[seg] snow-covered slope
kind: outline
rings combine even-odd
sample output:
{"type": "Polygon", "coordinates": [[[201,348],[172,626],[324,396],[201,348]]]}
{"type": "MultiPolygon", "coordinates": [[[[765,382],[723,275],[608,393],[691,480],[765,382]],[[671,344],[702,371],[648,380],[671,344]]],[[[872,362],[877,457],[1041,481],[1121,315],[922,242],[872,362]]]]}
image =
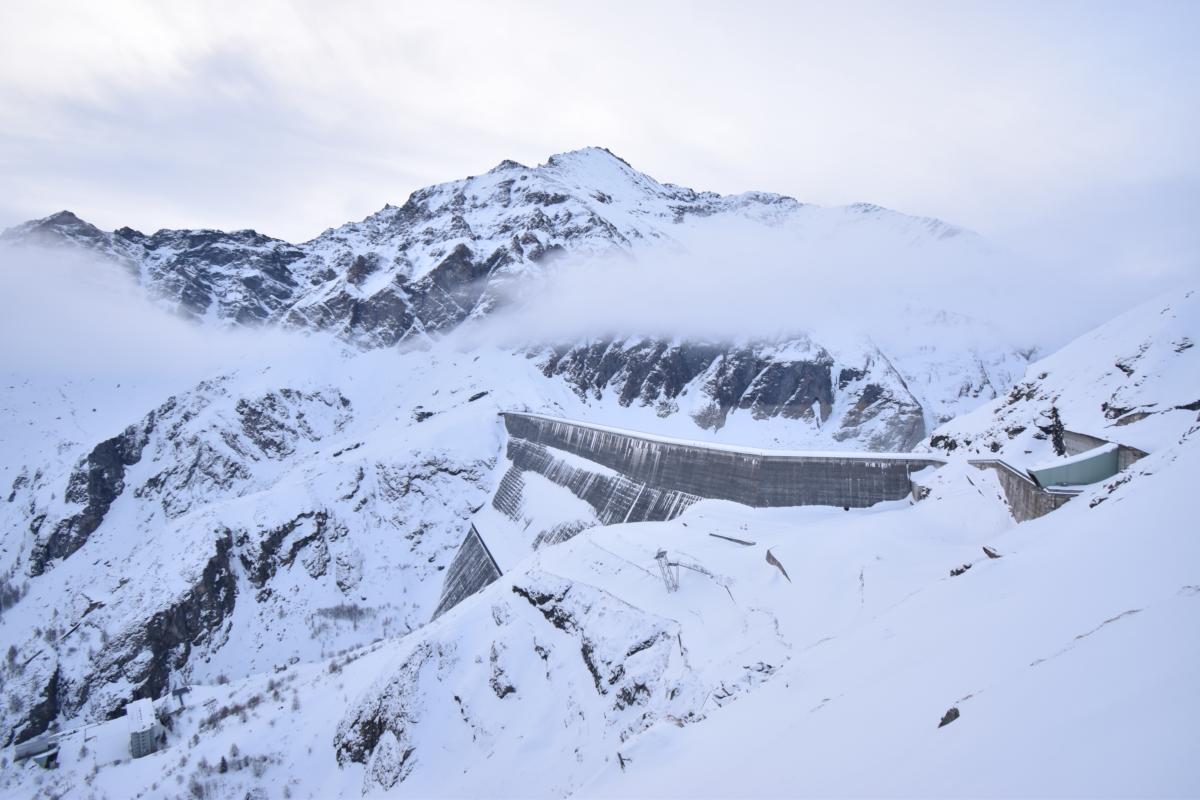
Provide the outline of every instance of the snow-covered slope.
{"type": "Polygon", "coordinates": [[[465,357],[458,364],[378,352],[348,362],[336,347],[324,351],[313,345],[301,360],[227,374],[181,392],[101,441],[60,441],[52,458],[35,450],[24,465],[7,465],[2,567],[6,587],[24,596],[0,618],[3,641],[17,653],[3,686],[5,727],[20,736],[58,714],[102,716],[118,711],[130,695],[156,696],[180,682],[244,675],[418,626],[427,620],[440,587],[440,573],[457,545],[463,520],[486,499],[499,439],[494,412],[514,400],[502,387],[545,381],[521,359],[499,353],[490,367],[465,357]],[[495,394],[469,403],[478,381],[495,387],[495,394]],[[33,707],[49,685],[51,702],[43,710],[33,707]]]}
{"type": "Polygon", "coordinates": [[[1200,350],[1195,345],[1200,339],[1200,293],[1189,288],[1147,302],[1084,335],[1057,352],[1030,365],[1025,375],[1006,395],[936,429],[929,445],[944,452],[999,453],[1019,464],[1032,464],[1065,454],[1060,441],[1064,429],[1154,452],[1175,442],[1200,410],[1200,350]]]}
{"type": "Polygon", "coordinates": [[[165,796],[196,784],[215,797],[258,791],[263,796],[464,796],[760,796],[963,795],[1189,796],[1199,788],[1190,757],[1190,720],[1200,708],[1192,677],[1200,661],[1194,630],[1200,597],[1194,566],[1200,556],[1188,522],[1196,511],[1190,487],[1200,463],[1199,425],[1177,444],[1143,461],[1133,481],[1092,490],[1112,502],[1077,501],[1036,522],[1013,526],[990,474],[952,465],[939,474],[929,500],[848,513],[830,509],[756,511],[705,500],[674,521],[598,528],[535,554],[505,578],[416,634],[230,685],[195,687],[175,722],[167,752],[110,766],[100,746],[123,732],[103,727],[67,738],[57,774],[31,767],[6,777],[15,794],[42,778],[45,790],[165,796]],[[682,565],[679,591],[668,592],[654,560],[660,548],[682,565]],[[1002,556],[985,558],[983,544],[1002,556]]]}
{"type": "MultiPolygon", "coordinates": [[[[1117,720],[1143,720],[1127,693],[1100,700],[1078,696],[1080,676],[1119,685],[1136,668],[1154,679],[1145,703],[1197,710],[1172,665],[1196,663],[1187,630],[1193,553],[1185,531],[1196,465],[1198,296],[1184,291],[1135,310],[1035,364],[982,323],[945,312],[900,311],[885,335],[798,329],[774,337],[625,335],[480,343],[504,304],[521,311],[549,256],[646,259],[687,250],[690,230],[725,217],[794,237],[859,237],[924,252],[979,247],[978,236],[866,205],[824,210],[772,195],[717,196],[660,183],[598,149],[560,155],[534,169],[506,162],[488,174],[415,192],[408,202],[296,246],[247,231],[102,232],[63,213],[8,232],[8,244],[65,243],[119,265],[156,302],[195,318],[211,338],[232,327],[230,351],[271,333],[278,347],[139,375],[140,345],[114,355],[124,371],[63,375],[6,362],[0,390],[0,729],[8,742],[72,726],[57,774],[25,766],[4,771],[0,785],[11,794],[275,796],[357,794],[365,788],[404,794],[670,794],[693,751],[715,770],[726,748],[745,769],[679,781],[677,793],[886,793],[938,794],[934,767],[951,775],[943,793],[1026,792],[1069,777],[1042,759],[1027,783],[955,770],[941,743],[982,711],[994,722],[957,747],[988,746],[1002,762],[1034,759],[1013,720],[1023,712],[1052,734],[1164,765],[1147,789],[1191,793],[1197,785],[1177,769],[1173,738],[1121,739],[1117,720]],[[848,513],[817,509],[757,511],[707,500],[670,522],[596,528],[513,559],[501,580],[429,625],[447,569],[472,515],[494,496],[505,469],[501,410],[521,409],[692,440],[783,449],[939,449],[954,460],[931,481],[931,498],[848,513]],[[994,454],[1019,464],[1049,459],[1060,427],[1148,449],[1152,457],[1033,525],[1014,526],[992,475],[963,465],[964,455],[994,454]],[[166,712],[174,688],[191,687],[161,755],[125,761],[118,715],[131,697],[155,697],[166,712]],[[847,777],[848,761],[833,756],[867,728],[871,754],[898,778],[847,777]],[[1143,656],[1077,659],[1093,643],[1129,624],[1143,656]],[[800,784],[771,772],[796,739],[817,743],[800,784]],[[667,593],[654,555],[662,548],[681,566],[681,591],[667,593]],[[1005,554],[951,579],[948,569],[979,560],[983,543],[1005,554]],[[1042,725],[1050,695],[1068,698],[1062,720],[1042,725]],[[963,719],[922,732],[953,704],[963,719]],[[1162,582],[1150,575],[1156,558],[1171,562],[1162,582]]],[[[552,533],[593,515],[562,487],[532,478],[513,523],[552,533]]],[[[54,331],[80,361],[79,339],[112,324],[83,304],[69,307],[79,324],[54,331]]],[[[1078,789],[1094,793],[1124,763],[1115,757],[1078,789]]]]}
{"type": "MultiPolygon", "coordinates": [[[[1184,291],[1135,310],[1031,367],[1032,396],[995,402],[958,422],[979,437],[950,451],[951,463],[926,480],[931,496],[852,512],[821,508],[760,510],[703,500],[672,521],[593,528],[527,555],[495,583],[431,623],[403,634],[436,600],[432,578],[457,544],[464,518],[494,487],[502,438],[495,410],[525,404],[620,425],[634,409],[582,401],[563,384],[547,383],[534,361],[514,352],[380,352],[231,375],[181,395],[121,437],[124,488],[77,551],[53,556],[0,623],[18,654],[2,667],[7,700],[33,698],[52,679],[63,736],[57,772],[26,765],[2,773],[7,794],[255,796],[530,796],[1193,795],[1200,787],[1190,756],[1190,719],[1200,711],[1196,625],[1200,599],[1193,485],[1200,466],[1200,414],[1184,400],[1195,385],[1196,295],[1184,291]],[[1131,431],[1152,455],[1043,518],[1014,525],[994,474],[967,466],[964,451],[992,453],[989,437],[1022,420],[1029,426],[1052,404],[1069,424],[1102,435],[1131,431]],[[191,684],[191,693],[158,701],[172,721],[165,752],[131,762],[123,754],[124,722],[102,718],[176,659],[166,685],[191,684]],[[1107,431],[1084,424],[1107,419],[1104,406],[1153,413],[1107,431]],[[202,624],[165,648],[156,619],[202,624]],[[227,484],[196,491],[216,457],[228,459],[227,484]],[[679,590],[668,591],[655,556],[661,550],[678,566],[679,590]],[[357,582],[343,587],[340,556],[355,549],[357,582]],[[195,470],[175,469],[178,447],[194,455],[195,470]],[[338,368],[337,388],[310,379],[338,368]]],[[[72,519],[88,504],[61,495],[77,468],[69,447],[56,476],[31,481],[5,509],[6,528],[23,528],[40,509],[47,527],[72,519]]],[[[1004,458],[1052,445],[1028,432],[1002,440],[1004,458]]],[[[554,518],[561,496],[531,492],[526,512],[554,518]]],[[[28,565],[36,539],[24,534],[13,564],[28,565]]]]}

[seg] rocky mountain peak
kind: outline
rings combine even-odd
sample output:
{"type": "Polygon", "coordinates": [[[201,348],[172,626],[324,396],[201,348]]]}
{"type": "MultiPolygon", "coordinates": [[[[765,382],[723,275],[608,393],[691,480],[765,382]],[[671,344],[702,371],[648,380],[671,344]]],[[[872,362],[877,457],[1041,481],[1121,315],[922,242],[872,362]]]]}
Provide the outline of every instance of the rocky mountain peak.
{"type": "Polygon", "coordinates": [[[810,237],[827,230],[848,237],[878,233],[896,246],[933,245],[961,230],[932,219],[911,217],[866,204],[840,209],[821,209],[778,194],[754,192],[726,196],[659,182],[604,147],[588,147],[553,155],[535,168],[507,159],[485,174],[418,189],[400,206],[389,205],[362,220],[331,229],[298,246],[251,231],[161,230],[148,236],[128,228],[107,234],[66,211],[8,230],[4,240],[76,246],[122,264],[163,304],[193,317],[234,325],[274,324],[330,332],[363,348],[390,346],[410,337],[446,331],[466,320],[489,313],[513,295],[514,284],[543,272],[546,258],[557,253],[586,257],[615,253],[633,254],[664,246],[679,251],[689,228],[712,219],[737,219],[810,237]]]}
{"type": "Polygon", "coordinates": [[[526,170],[530,168],[516,161],[509,159],[504,159],[495,167],[489,170],[487,174],[492,174],[501,173],[513,170],[526,170]]]}

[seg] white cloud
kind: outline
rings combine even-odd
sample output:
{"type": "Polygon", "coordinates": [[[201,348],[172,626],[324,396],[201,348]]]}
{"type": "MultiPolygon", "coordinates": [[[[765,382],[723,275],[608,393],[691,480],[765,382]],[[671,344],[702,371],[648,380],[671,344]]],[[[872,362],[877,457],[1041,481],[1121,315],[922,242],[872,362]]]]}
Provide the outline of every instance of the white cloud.
{"type": "Polygon", "coordinates": [[[676,3],[473,3],[83,3],[7,4],[0,13],[0,226],[68,207],[100,226],[253,228],[296,241],[375,210],[423,185],[481,172],[505,157],[536,164],[550,153],[590,144],[604,144],[660,179],[727,192],[761,188],[824,204],[865,200],[970,226],[1019,250],[1048,252],[1093,271],[1119,263],[1129,281],[1192,274],[1200,232],[1178,223],[1175,208],[1194,205],[1200,186],[1200,152],[1194,147],[1200,114],[1200,55],[1190,38],[1200,14],[1192,3],[1138,8],[1115,3],[985,6],[956,4],[676,3]],[[1114,220],[1114,203],[1128,212],[1114,220]]]}
{"type": "Polygon", "coordinates": [[[328,350],[324,339],[274,330],[257,331],[224,329],[200,325],[173,314],[153,303],[125,270],[111,263],[73,250],[0,246],[0,296],[6,299],[6,311],[0,318],[0,340],[6,344],[0,352],[0,372],[60,379],[89,377],[140,380],[176,378],[188,383],[246,364],[258,366],[306,357],[306,353],[328,350]]]}

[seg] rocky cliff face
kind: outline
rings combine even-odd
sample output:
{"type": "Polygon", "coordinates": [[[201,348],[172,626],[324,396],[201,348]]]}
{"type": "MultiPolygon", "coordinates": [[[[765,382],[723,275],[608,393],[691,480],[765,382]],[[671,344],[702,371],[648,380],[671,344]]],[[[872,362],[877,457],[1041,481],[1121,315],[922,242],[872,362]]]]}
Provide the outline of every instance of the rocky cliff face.
{"type": "Polygon", "coordinates": [[[228,375],[171,398],[117,436],[80,450],[66,445],[63,462],[20,473],[0,507],[5,531],[2,570],[6,587],[20,587],[0,618],[0,633],[11,653],[0,666],[0,738],[22,740],[41,733],[54,719],[81,715],[92,720],[120,714],[130,698],[162,696],[176,686],[268,670],[292,660],[310,660],[363,639],[407,632],[427,619],[437,598],[441,572],[452,556],[465,519],[486,497],[492,442],[484,427],[458,448],[446,445],[436,426],[387,417],[401,432],[386,433],[377,419],[361,419],[353,402],[337,387],[301,378],[260,383],[251,376],[228,375]]]}
{"type": "Polygon", "coordinates": [[[581,397],[600,399],[612,395],[621,406],[648,406],[663,418],[684,410],[701,429],[720,430],[734,413],[756,420],[790,419],[824,432],[829,441],[848,442],[873,450],[908,450],[925,436],[923,407],[882,353],[869,344],[852,354],[848,364],[805,336],[781,342],[729,345],[644,340],[602,341],[553,350],[543,356],[542,367],[545,375],[563,377],[581,397]]]}

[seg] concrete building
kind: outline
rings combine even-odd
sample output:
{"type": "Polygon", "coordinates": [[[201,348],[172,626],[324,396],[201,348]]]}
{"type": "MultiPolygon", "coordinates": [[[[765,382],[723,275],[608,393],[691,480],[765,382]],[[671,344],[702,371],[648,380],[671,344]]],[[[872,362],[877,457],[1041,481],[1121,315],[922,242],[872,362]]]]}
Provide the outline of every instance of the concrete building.
{"type": "Polygon", "coordinates": [[[133,758],[139,758],[154,752],[157,748],[157,739],[160,729],[156,713],[151,699],[142,698],[126,705],[126,716],[130,739],[130,751],[133,758]]]}
{"type": "Polygon", "coordinates": [[[14,748],[14,761],[32,760],[43,768],[50,768],[54,766],[57,759],[59,748],[56,740],[49,735],[43,734],[21,743],[16,744],[14,748]]]}

